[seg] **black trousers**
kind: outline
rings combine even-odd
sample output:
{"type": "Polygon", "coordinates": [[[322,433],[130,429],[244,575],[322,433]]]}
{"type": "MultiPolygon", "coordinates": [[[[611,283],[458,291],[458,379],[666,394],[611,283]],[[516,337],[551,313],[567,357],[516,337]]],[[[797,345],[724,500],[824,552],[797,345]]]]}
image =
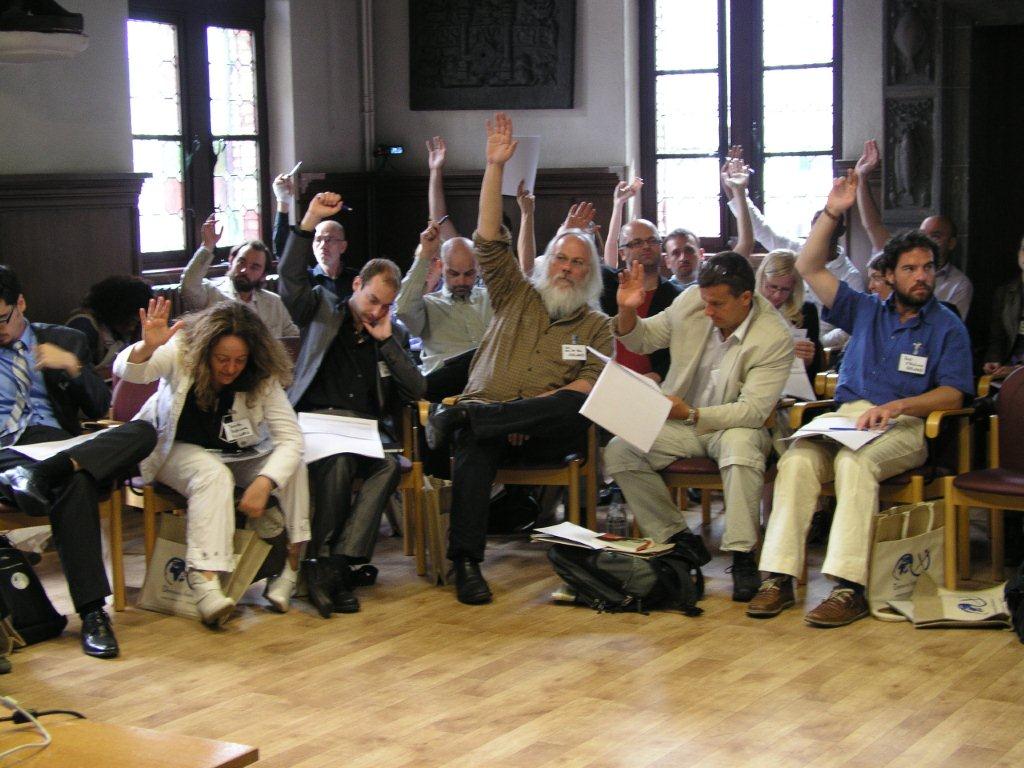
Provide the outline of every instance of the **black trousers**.
{"type": "MultiPolygon", "coordinates": [[[[49,515],[55,543],[76,611],[89,604],[104,600],[111,593],[102,557],[101,531],[98,510],[99,489],[117,478],[129,476],[141,460],[151,453],[156,444],[156,430],[148,422],[134,421],[108,430],[85,443],[64,452],[81,467],[61,485],[51,489],[54,499],[49,515]]],[[[72,436],[62,429],[39,425],[27,428],[17,443],[22,445],[67,439],[72,436]]],[[[0,450],[0,471],[37,463],[11,449],[0,450]]]]}
{"type": "Polygon", "coordinates": [[[573,391],[559,391],[553,395],[492,404],[468,403],[469,425],[455,432],[452,498],[448,559],[464,557],[480,562],[484,557],[491,489],[498,468],[504,464],[558,462],[571,453],[584,451],[590,422],[578,413],[587,396],[573,391]],[[517,433],[531,436],[521,447],[508,444],[508,435],[517,433]]]}

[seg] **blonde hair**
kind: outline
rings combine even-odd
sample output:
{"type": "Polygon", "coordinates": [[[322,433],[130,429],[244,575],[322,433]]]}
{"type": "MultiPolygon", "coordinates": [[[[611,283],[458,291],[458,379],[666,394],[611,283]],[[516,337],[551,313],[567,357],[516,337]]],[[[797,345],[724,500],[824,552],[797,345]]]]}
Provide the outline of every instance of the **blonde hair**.
{"type": "Polygon", "coordinates": [[[184,341],[184,364],[193,376],[197,404],[201,410],[210,411],[216,407],[217,393],[213,385],[210,358],[213,347],[225,336],[232,335],[241,338],[248,346],[248,358],[245,368],[232,385],[235,390],[246,393],[247,407],[254,406],[260,391],[275,382],[286,388],[292,381],[292,364],[291,357],[280,341],[274,337],[258,315],[237,302],[226,300],[200,312],[185,316],[184,341]]]}
{"type": "Polygon", "coordinates": [[[796,253],[787,249],[775,249],[766,255],[759,266],[756,275],[756,289],[763,297],[765,293],[764,288],[769,279],[780,277],[794,276],[795,280],[791,294],[783,305],[779,308],[779,312],[795,327],[802,327],[803,318],[802,307],[804,303],[804,288],[803,281],[795,267],[796,253]]]}

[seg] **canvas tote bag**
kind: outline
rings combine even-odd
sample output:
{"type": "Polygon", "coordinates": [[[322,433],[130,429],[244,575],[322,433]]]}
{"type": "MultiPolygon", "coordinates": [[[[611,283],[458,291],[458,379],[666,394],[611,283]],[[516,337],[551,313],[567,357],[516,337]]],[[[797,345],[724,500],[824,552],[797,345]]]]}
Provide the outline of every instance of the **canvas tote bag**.
{"type": "Polygon", "coordinates": [[[917,580],[925,573],[938,583],[942,583],[944,575],[944,535],[943,531],[944,515],[942,500],[893,507],[876,513],[873,528],[873,542],[869,574],[868,601],[873,617],[888,621],[906,621],[905,617],[887,605],[890,600],[911,600],[917,580]]]}

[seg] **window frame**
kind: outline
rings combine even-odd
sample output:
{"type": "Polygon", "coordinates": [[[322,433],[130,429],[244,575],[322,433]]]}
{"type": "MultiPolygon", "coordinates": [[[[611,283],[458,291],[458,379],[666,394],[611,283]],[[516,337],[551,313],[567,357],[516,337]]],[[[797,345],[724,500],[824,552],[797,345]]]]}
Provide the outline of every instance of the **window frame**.
{"type": "MultiPolygon", "coordinates": [[[[176,27],[181,123],[181,135],[156,136],[144,135],[146,139],[157,138],[181,142],[182,151],[184,227],[184,249],[141,253],[140,266],[142,273],[152,275],[180,273],[201,242],[199,232],[202,221],[214,210],[214,170],[216,162],[211,129],[207,36],[207,27],[212,26],[249,30],[253,32],[257,107],[256,138],[259,174],[260,237],[268,242],[267,233],[271,232],[273,201],[268,199],[271,178],[269,168],[269,149],[264,22],[264,3],[260,0],[128,0],[128,19],[171,24],[176,27]],[[187,168],[184,160],[196,141],[200,144],[187,168]]],[[[217,138],[251,141],[253,137],[228,135],[217,138]]],[[[226,254],[230,246],[216,248],[219,256],[226,254]]]]}
{"type": "MultiPolygon", "coordinates": [[[[833,107],[832,150],[764,153],[763,144],[763,73],[769,70],[818,68],[825,64],[763,66],[763,0],[718,0],[719,18],[719,144],[717,158],[721,165],[732,143],[743,145],[747,161],[754,170],[748,192],[750,198],[762,211],[764,206],[763,171],[765,157],[831,155],[833,168],[842,156],[842,0],[833,0],[833,57],[832,61],[833,107]]],[[[679,157],[708,157],[708,154],[658,154],[657,149],[657,77],[676,72],[656,70],[656,0],[639,0],[639,54],[640,164],[639,175],[646,180],[640,194],[640,214],[654,222],[658,220],[657,164],[659,159],[679,157]]],[[[719,193],[719,234],[715,236],[699,233],[702,247],[710,251],[722,250],[737,231],[724,194],[719,193]]],[[[674,226],[690,226],[685,222],[673,222],[674,226]]],[[[715,71],[711,70],[682,70],[681,72],[715,71]]]]}

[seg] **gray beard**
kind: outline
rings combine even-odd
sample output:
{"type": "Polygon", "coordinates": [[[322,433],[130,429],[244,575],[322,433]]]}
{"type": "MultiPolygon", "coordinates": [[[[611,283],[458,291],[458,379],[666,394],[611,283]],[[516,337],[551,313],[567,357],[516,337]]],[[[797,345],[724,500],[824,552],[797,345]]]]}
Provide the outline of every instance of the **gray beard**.
{"type": "Polygon", "coordinates": [[[555,320],[561,319],[576,312],[579,308],[588,302],[584,287],[578,285],[568,290],[564,290],[550,284],[545,276],[535,276],[533,280],[534,285],[544,304],[550,319],[555,320]]]}

